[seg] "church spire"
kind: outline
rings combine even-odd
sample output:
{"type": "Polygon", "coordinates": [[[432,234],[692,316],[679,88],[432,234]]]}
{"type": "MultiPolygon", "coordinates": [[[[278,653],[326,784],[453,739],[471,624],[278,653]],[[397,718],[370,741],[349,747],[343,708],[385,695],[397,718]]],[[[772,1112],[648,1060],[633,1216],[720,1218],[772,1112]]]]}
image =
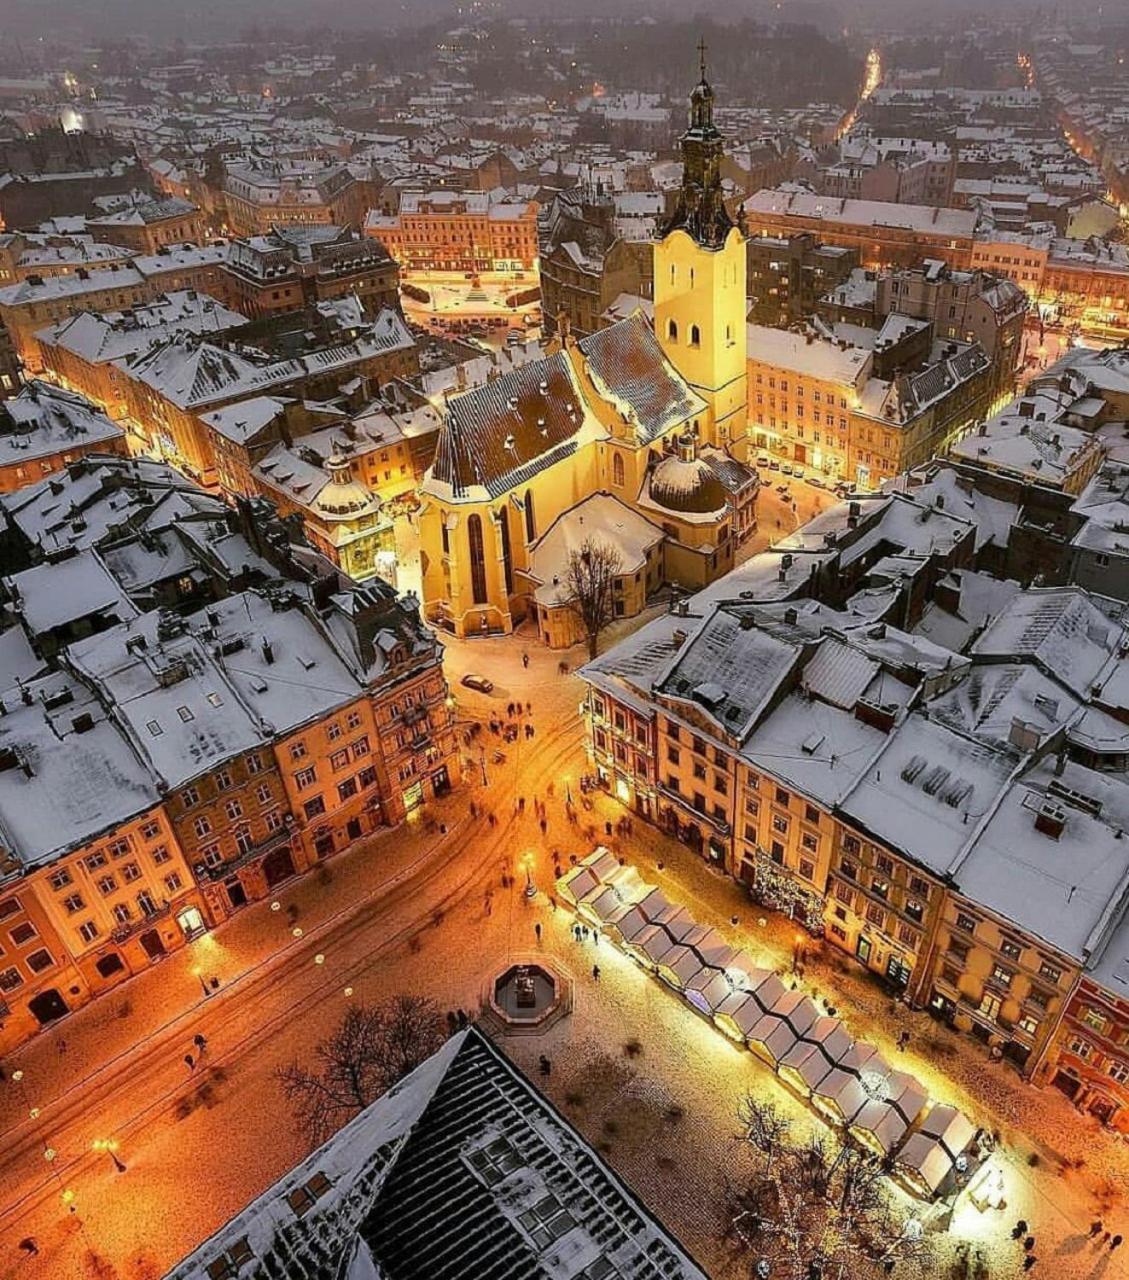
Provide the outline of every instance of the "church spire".
{"type": "Polygon", "coordinates": [[[720,164],[723,152],[723,140],[713,121],[714,94],[706,73],[706,43],[703,37],[698,43],[700,79],[690,94],[689,126],[681,141],[683,165],[683,183],[677,207],[664,232],[682,228],[703,246],[720,248],[733,225],[722,199],[720,164]]]}

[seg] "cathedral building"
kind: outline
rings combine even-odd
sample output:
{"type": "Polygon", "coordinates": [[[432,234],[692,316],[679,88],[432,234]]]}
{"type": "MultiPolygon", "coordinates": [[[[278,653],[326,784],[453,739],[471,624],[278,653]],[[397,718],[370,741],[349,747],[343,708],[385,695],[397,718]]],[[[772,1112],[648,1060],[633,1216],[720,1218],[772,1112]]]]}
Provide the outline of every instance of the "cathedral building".
{"type": "Polygon", "coordinates": [[[421,487],[420,537],[423,603],[428,620],[459,635],[507,632],[528,616],[542,627],[532,555],[549,528],[594,494],[606,492],[662,529],[662,581],[693,590],[731,571],[739,538],[750,532],[757,476],[746,465],[745,247],[742,232],[729,218],[722,201],[720,171],[722,140],[712,121],[713,92],[704,75],[691,96],[690,126],[682,141],[685,177],[678,206],[655,249],[655,329],[640,311],[595,333],[577,338],[563,318],[547,355],[448,400],[433,463],[421,487]]]}

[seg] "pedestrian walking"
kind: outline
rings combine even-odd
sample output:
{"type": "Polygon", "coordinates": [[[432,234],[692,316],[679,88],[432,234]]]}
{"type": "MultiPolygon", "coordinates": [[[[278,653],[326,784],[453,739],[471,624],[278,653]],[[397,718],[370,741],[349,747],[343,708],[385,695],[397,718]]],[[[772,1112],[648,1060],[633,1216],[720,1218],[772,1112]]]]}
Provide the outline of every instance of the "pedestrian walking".
{"type": "Polygon", "coordinates": [[[519,813],[524,813],[525,809],[525,800],[524,796],[519,797],[518,805],[519,813]]]}
{"type": "Polygon", "coordinates": [[[910,1038],[910,1034],[907,1030],[903,1030],[899,1034],[897,1041],[897,1047],[899,1051],[903,1051],[908,1043],[910,1038]]]}
{"type": "Polygon", "coordinates": [[[472,800],[469,805],[469,812],[471,817],[476,819],[477,815],[477,806],[472,800]]]}
{"type": "Polygon", "coordinates": [[[546,836],[548,823],[545,817],[541,817],[539,823],[540,829],[543,837],[546,836]]]}
{"type": "Polygon", "coordinates": [[[1121,1246],[1123,1242],[1123,1238],[1119,1233],[1112,1238],[1109,1248],[1111,1253],[1121,1246]]]}
{"type": "Polygon", "coordinates": [[[1025,1256],[1023,1263],[1023,1271],[1029,1271],[1037,1264],[1037,1259],[1035,1255],[1030,1253],[1025,1256]]]}
{"type": "Polygon", "coordinates": [[[36,1240],[31,1237],[26,1237],[19,1242],[18,1248],[29,1257],[38,1255],[39,1249],[36,1240]]]}
{"type": "Polygon", "coordinates": [[[56,1042],[57,1053],[62,1057],[67,1051],[67,1044],[66,1039],[60,1036],[56,1042]]]}
{"type": "Polygon", "coordinates": [[[542,926],[539,921],[535,923],[534,929],[537,942],[539,946],[542,938],[542,926]]]}
{"type": "Polygon", "coordinates": [[[207,1041],[205,1036],[199,1032],[194,1035],[193,1040],[194,1045],[201,1055],[203,1054],[207,1047],[207,1041]]]}
{"type": "Polygon", "coordinates": [[[191,1074],[195,1070],[196,1062],[192,1054],[184,1054],[184,1061],[191,1074]]]}
{"type": "Polygon", "coordinates": [[[1028,1232],[1028,1225],[1026,1220],[1020,1219],[1017,1222],[1011,1233],[1013,1239],[1018,1240],[1028,1232]]]}
{"type": "MultiPolygon", "coordinates": [[[[526,714],[531,715],[532,713],[532,709],[531,702],[526,702],[526,714]]],[[[520,709],[520,703],[519,705],[519,711],[520,709]]]]}
{"type": "Polygon", "coordinates": [[[529,657],[528,653],[523,651],[522,656],[522,660],[523,668],[528,668],[529,664],[529,657]]]}
{"type": "Polygon", "coordinates": [[[1103,1222],[1099,1219],[1091,1223],[1089,1231],[1089,1236],[1092,1238],[1100,1234],[1103,1229],[1103,1222]]]}
{"type": "Polygon", "coordinates": [[[600,978],[600,969],[598,965],[593,965],[592,973],[594,981],[598,983],[600,978]]]}
{"type": "Polygon", "coordinates": [[[491,828],[494,828],[496,825],[496,815],[491,811],[488,815],[488,823],[491,828]]]}
{"type": "Polygon", "coordinates": [[[1105,1230],[1101,1238],[1100,1243],[1103,1245],[1109,1242],[1111,1238],[1111,1234],[1109,1230],[1105,1230]]]}
{"type": "Polygon", "coordinates": [[[611,821],[607,821],[605,824],[605,834],[609,837],[613,834],[613,829],[611,821]]]}
{"type": "Polygon", "coordinates": [[[550,1075],[551,1069],[551,1063],[547,1055],[541,1054],[539,1058],[539,1069],[541,1074],[546,1077],[550,1075]]]}
{"type": "Polygon", "coordinates": [[[1035,1237],[1032,1235],[1028,1235],[1023,1242],[1023,1247],[1025,1252],[1029,1253],[1033,1250],[1035,1243],[1035,1237]]]}

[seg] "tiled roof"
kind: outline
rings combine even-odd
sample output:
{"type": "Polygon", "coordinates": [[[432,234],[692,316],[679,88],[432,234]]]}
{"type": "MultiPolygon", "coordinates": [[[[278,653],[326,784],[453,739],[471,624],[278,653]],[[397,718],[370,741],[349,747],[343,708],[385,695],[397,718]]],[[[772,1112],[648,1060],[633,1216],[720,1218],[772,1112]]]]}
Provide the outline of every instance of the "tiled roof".
{"type": "Polygon", "coordinates": [[[705,410],[706,404],[675,371],[664,355],[652,329],[640,313],[580,340],[578,345],[587,362],[587,371],[601,394],[620,407],[626,407],[635,419],[636,433],[640,443],[648,443],[678,424],[705,410]]]}
{"type": "Polygon", "coordinates": [[[440,432],[432,478],[450,485],[457,496],[474,486],[482,486],[495,498],[575,450],[574,438],[585,420],[585,408],[575,384],[567,355],[558,353],[543,360],[531,362],[449,401],[447,418],[440,432]]]}

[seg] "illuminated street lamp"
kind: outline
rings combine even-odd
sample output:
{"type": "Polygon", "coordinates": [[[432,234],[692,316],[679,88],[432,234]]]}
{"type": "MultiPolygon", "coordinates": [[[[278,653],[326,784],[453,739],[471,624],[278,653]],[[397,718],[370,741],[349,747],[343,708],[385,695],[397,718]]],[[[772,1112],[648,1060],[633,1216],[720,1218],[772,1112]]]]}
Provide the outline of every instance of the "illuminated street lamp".
{"type": "Polygon", "coordinates": [[[117,1172],[124,1173],[128,1169],[117,1154],[118,1142],[113,1139],[99,1139],[92,1141],[92,1149],[97,1152],[106,1152],[110,1157],[117,1172]]]}
{"type": "Polygon", "coordinates": [[[206,998],[210,995],[210,991],[201,968],[195,967],[192,971],[193,975],[197,978],[200,983],[204,997],[206,998]]]}

